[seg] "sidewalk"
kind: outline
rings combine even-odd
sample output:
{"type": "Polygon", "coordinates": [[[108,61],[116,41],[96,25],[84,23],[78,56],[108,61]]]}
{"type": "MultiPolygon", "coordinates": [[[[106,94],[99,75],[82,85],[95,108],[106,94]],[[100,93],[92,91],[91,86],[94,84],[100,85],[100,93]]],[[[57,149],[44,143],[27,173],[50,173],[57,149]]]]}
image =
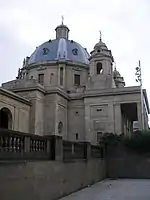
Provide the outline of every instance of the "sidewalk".
{"type": "Polygon", "coordinates": [[[105,180],[98,183],[90,187],[88,187],[82,190],[72,194],[59,200],[150,200],[150,180],[144,180],[134,179],[136,180],[128,179],[122,179],[118,180],[105,180]]]}

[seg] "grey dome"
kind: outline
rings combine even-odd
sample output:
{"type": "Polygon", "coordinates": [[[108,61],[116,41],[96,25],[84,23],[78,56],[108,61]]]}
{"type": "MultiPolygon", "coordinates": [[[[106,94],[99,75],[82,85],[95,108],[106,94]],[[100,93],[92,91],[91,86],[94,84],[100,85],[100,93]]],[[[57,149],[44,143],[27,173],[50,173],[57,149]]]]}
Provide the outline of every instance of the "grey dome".
{"type": "Polygon", "coordinates": [[[94,47],[94,49],[100,49],[98,48],[102,49],[106,49],[107,50],[108,49],[105,43],[104,42],[103,43],[101,39],[94,47]]]}
{"type": "Polygon", "coordinates": [[[39,63],[41,62],[52,61],[62,60],[75,62],[83,64],[89,64],[89,60],[88,60],[90,56],[86,50],[79,44],[71,40],[70,40],[63,38],[57,38],[59,39],[51,40],[50,40],[44,43],[38,47],[36,49],[30,57],[28,63],[28,65],[39,63]]]}

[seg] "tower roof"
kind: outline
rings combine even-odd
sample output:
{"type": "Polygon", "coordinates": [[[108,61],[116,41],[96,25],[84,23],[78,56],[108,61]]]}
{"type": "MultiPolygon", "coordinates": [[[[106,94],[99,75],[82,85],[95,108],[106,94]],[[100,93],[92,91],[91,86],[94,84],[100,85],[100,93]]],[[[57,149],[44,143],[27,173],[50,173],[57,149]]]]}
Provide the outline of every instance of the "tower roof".
{"type": "Polygon", "coordinates": [[[100,38],[98,43],[96,43],[96,46],[95,44],[94,49],[108,49],[106,45],[102,40],[102,34],[100,30],[100,38]]]}

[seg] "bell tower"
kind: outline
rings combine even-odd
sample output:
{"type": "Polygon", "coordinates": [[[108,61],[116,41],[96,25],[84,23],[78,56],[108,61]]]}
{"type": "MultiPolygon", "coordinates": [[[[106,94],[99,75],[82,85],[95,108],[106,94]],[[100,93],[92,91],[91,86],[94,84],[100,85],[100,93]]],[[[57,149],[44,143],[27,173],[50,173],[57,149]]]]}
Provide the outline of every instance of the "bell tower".
{"type": "Polygon", "coordinates": [[[113,64],[114,60],[112,55],[111,50],[108,49],[106,45],[102,40],[101,31],[100,34],[100,38],[98,43],[94,46],[94,49],[91,53],[90,61],[89,78],[89,82],[88,86],[94,89],[102,89],[115,87],[115,84],[113,78],[113,64]]]}

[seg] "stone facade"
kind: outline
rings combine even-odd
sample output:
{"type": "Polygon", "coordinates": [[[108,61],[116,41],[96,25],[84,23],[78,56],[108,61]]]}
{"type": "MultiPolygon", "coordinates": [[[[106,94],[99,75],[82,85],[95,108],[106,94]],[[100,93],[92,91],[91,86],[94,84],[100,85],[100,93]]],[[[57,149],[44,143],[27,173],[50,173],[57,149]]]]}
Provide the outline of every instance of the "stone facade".
{"type": "Polygon", "coordinates": [[[56,28],[56,39],[45,43],[38,47],[32,55],[24,60],[23,66],[18,72],[18,76],[15,80],[2,84],[2,89],[0,91],[0,108],[6,107],[10,110],[12,117],[12,129],[40,135],[61,135],[63,139],[75,141],[89,141],[94,144],[98,143],[101,134],[108,132],[130,134],[133,130],[133,125],[137,120],[139,129],[148,128],[148,122],[149,106],[147,98],[146,90],[143,90],[143,112],[141,105],[141,90],[139,86],[129,87],[125,87],[125,83],[123,78],[117,70],[113,68],[114,59],[111,52],[101,40],[95,45],[93,50],[90,56],[82,46],[72,40],[68,40],[69,29],[65,25],[61,25],[56,28]],[[144,117],[144,128],[142,123],[144,117]]]}

